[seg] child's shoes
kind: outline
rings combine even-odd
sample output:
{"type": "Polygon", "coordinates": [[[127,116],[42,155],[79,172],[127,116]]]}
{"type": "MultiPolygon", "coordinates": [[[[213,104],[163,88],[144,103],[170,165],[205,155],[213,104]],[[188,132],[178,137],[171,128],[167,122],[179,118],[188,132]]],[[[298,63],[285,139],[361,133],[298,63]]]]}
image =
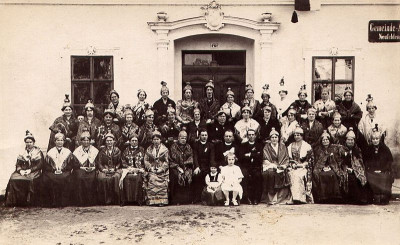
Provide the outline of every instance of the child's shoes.
{"type": "Polygon", "coordinates": [[[229,206],[229,201],[225,201],[224,205],[227,206],[229,206]]]}
{"type": "Polygon", "coordinates": [[[237,201],[236,200],[232,200],[232,202],[234,206],[238,206],[239,205],[237,201]]]}

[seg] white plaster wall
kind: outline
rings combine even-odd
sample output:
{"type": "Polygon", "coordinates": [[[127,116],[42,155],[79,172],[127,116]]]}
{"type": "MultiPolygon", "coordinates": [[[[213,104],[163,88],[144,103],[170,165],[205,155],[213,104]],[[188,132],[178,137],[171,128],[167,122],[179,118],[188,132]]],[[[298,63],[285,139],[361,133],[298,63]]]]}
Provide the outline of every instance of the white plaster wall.
{"type": "MultiPolygon", "coordinates": [[[[157,78],[156,61],[157,53],[154,33],[148,28],[147,21],[156,21],[156,13],[161,10],[167,11],[170,21],[202,15],[199,6],[147,5],[121,5],[99,6],[76,5],[72,6],[42,5],[0,5],[0,82],[2,119],[0,125],[0,190],[6,185],[9,175],[13,170],[16,157],[23,147],[23,137],[26,129],[30,129],[37,138],[37,145],[47,147],[49,132],[48,128],[54,119],[59,116],[64,94],[71,92],[70,81],[70,55],[85,54],[87,46],[95,46],[98,50],[97,55],[109,54],[114,55],[115,67],[115,88],[120,94],[122,103],[135,103],[137,88],[142,88],[148,91],[148,101],[152,102],[159,97],[159,82],[157,78]]],[[[356,55],[355,66],[356,102],[365,102],[365,94],[372,93],[381,113],[385,115],[390,126],[392,135],[399,130],[399,111],[400,43],[368,43],[368,20],[400,19],[399,5],[357,6],[323,5],[320,12],[298,12],[300,22],[294,25],[290,21],[294,6],[245,6],[222,6],[225,15],[258,20],[261,12],[273,12],[273,20],[281,23],[280,29],[273,35],[272,54],[273,58],[271,87],[272,93],[283,75],[289,87],[289,99],[295,99],[299,87],[312,70],[306,70],[303,58],[305,48],[328,50],[332,47],[338,47],[339,51],[359,48],[360,52],[356,55]]],[[[254,42],[255,50],[259,51],[259,43],[254,42]]]]}

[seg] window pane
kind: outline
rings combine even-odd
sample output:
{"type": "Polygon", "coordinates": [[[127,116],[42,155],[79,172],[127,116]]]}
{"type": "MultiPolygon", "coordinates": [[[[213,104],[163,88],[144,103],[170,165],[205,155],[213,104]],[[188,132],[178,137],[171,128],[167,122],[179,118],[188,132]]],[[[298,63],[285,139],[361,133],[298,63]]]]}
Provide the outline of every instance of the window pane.
{"type": "MultiPolygon", "coordinates": [[[[315,83],[313,87],[313,91],[314,101],[316,101],[320,99],[321,99],[321,94],[323,86],[323,84],[321,83],[315,83]]],[[[327,86],[329,89],[329,93],[331,99],[332,89],[332,84],[328,84],[327,86]]]]}
{"type": "Polygon", "coordinates": [[[350,87],[352,90],[353,92],[353,85],[349,83],[350,84],[335,84],[335,97],[334,95],[335,101],[338,100],[342,100],[343,96],[343,92],[345,91],[346,87],[350,87]]]}
{"type": "Polygon", "coordinates": [[[109,102],[109,96],[108,98],[109,93],[111,90],[111,83],[107,82],[97,82],[93,84],[94,94],[94,103],[97,104],[108,104],[109,102]]]}
{"type": "Polygon", "coordinates": [[[73,79],[90,79],[90,58],[88,57],[73,57],[72,60],[72,70],[73,74],[72,75],[73,79]]]}
{"type": "Polygon", "coordinates": [[[353,80],[353,73],[352,75],[353,69],[353,59],[351,58],[345,58],[343,59],[338,59],[336,60],[335,69],[335,80],[353,80]]]}
{"type": "Polygon", "coordinates": [[[97,79],[112,79],[112,57],[95,57],[94,60],[94,78],[97,79]]]}
{"type": "Polygon", "coordinates": [[[204,65],[208,66],[211,63],[212,59],[212,54],[185,54],[184,57],[184,65],[204,65]]]}
{"type": "Polygon", "coordinates": [[[315,67],[313,76],[314,80],[331,80],[332,78],[332,60],[330,59],[315,59],[315,67]]]}
{"type": "Polygon", "coordinates": [[[88,82],[80,82],[78,83],[73,83],[74,105],[75,104],[86,104],[88,100],[90,97],[90,83],[88,82]]]}

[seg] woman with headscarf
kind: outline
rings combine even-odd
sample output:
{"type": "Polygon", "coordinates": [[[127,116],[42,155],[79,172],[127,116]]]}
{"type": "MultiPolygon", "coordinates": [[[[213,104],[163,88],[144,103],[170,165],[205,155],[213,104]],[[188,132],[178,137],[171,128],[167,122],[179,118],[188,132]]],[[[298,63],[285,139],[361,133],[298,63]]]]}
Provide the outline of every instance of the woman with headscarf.
{"type": "Polygon", "coordinates": [[[104,138],[105,139],[106,147],[102,148],[98,155],[96,159],[97,175],[97,198],[99,204],[104,205],[120,204],[120,193],[119,182],[121,175],[121,151],[115,145],[115,136],[111,133],[107,133],[104,138]]]}
{"type": "Polygon", "coordinates": [[[74,189],[73,193],[74,197],[74,203],[79,206],[88,206],[96,204],[96,187],[95,183],[96,179],[96,167],[95,160],[99,152],[94,146],[90,144],[91,140],[91,136],[88,130],[83,129],[83,130],[80,136],[80,146],[72,153],[75,157],[77,166],[74,168],[73,175],[73,179],[74,189]]]}
{"type": "Polygon", "coordinates": [[[134,114],[134,118],[135,122],[139,127],[143,125],[145,122],[145,111],[149,108],[149,104],[145,101],[147,97],[147,93],[142,89],[139,89],[137,94],[138,100],[137,104],[132,108],[134,114]]]}
{"type": "Polygon", "coordinates": [[[316,101],[313,106],[316,110],[316,117],[318,121],[322,123],[324,129],[328,129],[326,128],[331,124],[332,120],[332,116],[336,108],[336,105],[334,101],[329,98],[330,94],[330,91],[328,87],[323,87],[321,93],[321,99],[316,101]]]}
{"type": "Polygon", "coordinates": [[[287,149],[284,144],[279,142],[279,133],[273,128],[270,133],[270,143],[266,144],[263,150],[263,164],[262,168],[263,184],[263,189],[262,193],[261,202],[273,205],[274,204],[292,204],[292,196],[290,190],[290,181],[287,168],[289,164],[289,157],[287,149]]]}
{"type": "Polygon", "coordinates": [[[270,100],[269,85],[267,84],[266,83],[263,87],[263,91],[261,95],[262,101],[259,105],[255,115],[254,118],[256,120],[259,122],[263,119],[264,115],[264,111],[263,109],[267,106],[271,108],[271,113],[270,118],[275,119],[277,118],[277,111],[276,106],[271,103],[270,100]]]}
{"type": "Polygon", "coordinates": [[[147,148],[145,153],[144,160],[145,168],[147,172],[147,177],[145,181],[146,201],[146,205],[156,205],[161,206],[168,205],[168,194],[169,172],[169,161],[168,163],[169,152],[166,146],[161,143],[161,133],[157,130],[152,133],[152,144],[147,148]]]}
{"type": "Polygon", "coordinates": [[[64,206],[68,205],[70,203],[71,185],[71,173],[74,167],[75,159],[72,153],[68,148],[64,147],[65,139],[65,135],[61,133],[57,133],[54,137],[55,141],[55,147],[51,148],[47,153],[45,162],[43,168],[43,193],[47,193],[46,197],[43,203],[46,206],[51,206],[55,207],[64,206]]]}
{"type": "Polygon", "coordinates": [[[327,130],[328,132],[332,137],[332,141],[335,145],[336,144],[344,145],[347,129],[342,123],[342,116],[336,111],[333,115],[333,123],[329,126],[327,130]]]}
{"type": "Polygon", "coordinates": [[[224,103],[221,107],[221,109],[225,114],[227,118],[227,122],[233,124],[235,124],[240,118],[240,111],[241,109],[239,105],[234,102],[234,92],[229,87],[226,96],[226,103],[224,103]]]}
{"type": "Polygon", "coordinates": [[[103,117],[103,121],[99,127],[98,128],[96,135],[96,145],[98,149],[100,149],[106,146],[105,137],[108,133],[112,133],[117,146],[119,145],[121,137],[121,132],[120,128],[117,124],[113,122],[113,117],[114,119],[115,115],[112,109],[106,109],[104,112],[103,117]]]}
{"type": "Polygon", "coordinates": [[[136,134],[132,134],[129,141],[130,145],[126,148],[121,157],[122,161],[122,175],[119,183],[121,194],[121,205],[125,205],[127,203],[135,203],[141,205],[144,201],[144,195],[143,182],[145,174],[144,161],[144,157],[145,151],[143,147],[139,146],[138,136],[136,134]]]}
{"type": "Polygon", "coordinates": [[[245,88],[245,98],[242,102],[241,106],[242,108],[246,106],[247,106],[250,108],[251,112],[251,116],[253,116],[255,117],[257,111],[258,113],[260,104],[258,100],[254,99],[254,90],[251,84],[247,84],[245,88]]]}
{"type": "Polygon", "coordinates": [[[170,198],[171,204],[186,204],[190,203],[192,198],[191,193],[191,189],[193,170],[193,153],[192,149],[188,143],[187,140],[188,137],[186,131],[181,131],[178,136],[178,141],[170,147],[169,161],[170,179],[170,198]]]}
{"type": "Polygon", "coordinates": [[[193,121],[194,113],[194,109],[199,107],[198,106],[198,102],[196,102],[193,98],[193,90],[190,84],[191,83],[187,83],[185,87],[183,89],[183,99],[178,101],[176,105],[176,116],[177,120],[181,122],[183,124],[182,127],[187,127],[188,124],[193,121]]]}
{"type": "Polygon", "coordinates": [[[314,201],[312,193],[312,170],[314,162],[314,158],[313,151],[311,147],[308,143],[303,140],[303,129],[298,125],[294,131],[294,139],[295,141],[288,146],[289,162],[289,173],[291,186],[290,187],[293,198],[293,203],[313,203],[314,201]]]}
{"type": "Polygon", "coordinates": [[[6,191],[6,197],[5,206],[19,206],[38,205],[40,200],[40,181],[41,171],[44,160],[43,154],[39,148],[35,144],[35,137],[27,130],[24,139],[25,145],[25,149],[17,158],[16,167],[15,172],[11,176],[6,191]]]}
{"type": "Polygon", "coordinates": [[[76,138],[76,146],[79,146],[81,141],[81,134],[82,134],[84,130],[88,130],[90,134],[91,144],[95,145],[96,134],[97,132],[98,127],[100,127],[101,123],[101,121],[97,118],[96,118],[94,113],[95,107],[91,100],[88,100],[88,102],[85,106],[84,108],[85,114],[86,114],[84,118],[79,124],[78,132],[76,138]]]}
{"type": "Polygon", "coordinates": [[[300,124],[307,120],[307,110],[313,106],[307,101],[307,95],[306,84],[302,85],[298,94],[298,98],[300,99],[294,101],[290,106],[291,107],[293,107],[296,111],[296,119],[299,123],[300,124]]]}
{"type": "Polygon", "coordinates": [[[119,99],[119,95],[116,90],[111,90],[109,96],[110,100],[110,104],[108,105],[107,109],[111,110],[111,112],[116,116],[113,118],[113,122],[117,124],[118,126],[122,125],[123,121],[123,107],[121,103],[120,105],[119,99]]]}
{"type": "MultiPolygon", "coordinates": [[[[366,142],[366,144],[371,145],[372,141],[372,134],[374,129],[378,124],[378,130],[383,133],[382,134],[382,139],[383,141],[385,137],[387,132],[382,119],[384,119],[375,111],[377,111],[377,107],[373,100],[372,96],[368,94],[366,109],[368,113],[362,118],[358,125],[359,130],[363,136],[366,142]]],[[[366,146],[364,148],[361,144],[360,146],[363,151],[366,146]]]]}
{"type": "Polygon", "coordinates": [[[145,113],[146,121],[140,128],[138,138],[139,136],[139,145],[143,147],[145,150],[150,145],[152,141],[153,133],[157,128],[155,124],[154,123],[154,113],[152,110],[148,109],[145,113]]]}
{"type": "Polygon", "coordinates": [[[161,84],[162,85],[160,93],[161,94],[161,98],[154,103],[153,108],[155,115],[155,119],[154,121],[157,126],[159,126],[167,121],[168,111],[169,106],[171,106],[175,110],[176,106],[175,102],[168,97],[169,95],[169,90],[166,82],[162,81],[161,84]]]}
{"type": "Polygon", "coordinates": [[[372,198],[374,204],[388,204],[391,197],[392,188],[392,184],[394,181],[392,169],[393,157],[391,151],[381,139],[383,133],[379,131],[379,127],[376,127],[373,131],[371,135],[371,145],[369,145],[364,153],[364,160],[366,171],[367,180],[371,189],[373,194],[372,198]]]}
{"type": "Polygon", "coordinates": [[[235,125],[235,135],[239,143],[244,143],[248,141],[247,135],[247,131],[250,129],[254,130],[256,133],[256,135],[258,135],[259,129],[260,126],[258,122],[252,118],[251,117],[251,108],[248,106],[244,106],[241,111],[242,111],[242,119],[238,121],[235,125]]]}
{"type": "Polygon", "coordinates": [[[320,136],[319,144],[314,149],[315,162],[313,172],[313,194],[316,202],[321,203],[327,203],[340,201],[347,185],[347,173],[342,161],[342,157],[344,154],[343,146],[332,144],[332,138],[326,131],[320,136]]]}
{"type": "Polygon", "coordinates": [[[353,99],[353,92],[350,87],[346,87],[344,92],[343,95],[343,100],[337,105],[337,109],[341,116],[342,124],[347,128],[351,127],[354,129],[356,129],[362,117],[363,113],[361,109],[358,104],[355,103],[353,99]]]}
{"type": "Polygon", "coordinates": [[[79,125],[78,121],[73,114],[73,108],[71,104],[69,99],[69,95],[65,95],[64,103],[62,107],[63,115],[55,119],[53,123],[49,128],[51,132],[47,151],[48,151],[55,146],[55,136],[58,132],[62,132],[65,136],[65,147],[73,151],[75,147],[75,138],[79,125]]]}
{"type": "Polygon", "coordinates": [[[125,122],[123,126],[121,128],[121,132],[120,149],[122,153],[129,146],[131,137],[138,134],[139,132],[139,126],[133,122],[134,118],[133,111],[127,104],[124,108],[124,116],[125,122]]]}
{"type": "Polygon", "coordinates": [[[348,185],[346,199],[347,202],[357,204],[366,204],[368,200],[367,191],[367,179],[365,173],[364,165],[362,155],[360,148],[356,144],[356,136],[354,132],[352,127],[350,127],[346,135],[346,138],[344,146],[344,150],[343,163],[347,171],[348,185]]]}

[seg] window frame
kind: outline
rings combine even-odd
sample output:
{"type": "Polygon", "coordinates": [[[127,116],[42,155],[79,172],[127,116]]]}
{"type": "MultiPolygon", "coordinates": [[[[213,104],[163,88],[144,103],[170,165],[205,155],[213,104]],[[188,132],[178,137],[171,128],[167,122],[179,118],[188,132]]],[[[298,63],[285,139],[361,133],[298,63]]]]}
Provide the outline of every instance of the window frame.
{"type": "Polygon", "coordinates": [[[109,103],[104,104],[96,103],[94,96],[94,86],[96,82],[106,83],[110,83],[110,90],[114,89],[114,55],[100,55],[96,56],[78,55],[71,55],[70,63],[71,71],[70,75],[71,83],[71,103],[75,109],[80,108],[84,108],[87,102],[83,104],[79,104],[74,101],[75,97],[74,84],[79,84],[90,83],[90,97],[93,101],[94,105],[97,107],[106,107],[109,103]],[[109,58],[111,66],[111,79],[103,79],[95,78],[95,58],[109,58]],[[89,79],[74,79],[74,60],[81,58],[89,58],[89,79]]]}
{"type": "Polygon", "coordinates": [[[332,86],[332,90],[330,95],[331,99],[335,101],[335,93],[336,89],[335,85],[340,84],[352,84],[353,97],[355,93],[355,56],[312,56],[312,65],[311,78],[312,82],[311,87],[311,95],[312,103],[316,102],[315,101],[315,93],[314,88],[315,84],[327,84],[332,86]],[[314,75],[315,71],[316,60],[318,60],[319,59],[327,59],[331,60],[332,64],[331,70],[332,72],[331,76],[331,80],[316,80],[314,75]],[[336,61],[339,59],[351,59],[352,63],[352,80],[341,79],[337,80],[335,79],[336,67],[336,61]]]}

